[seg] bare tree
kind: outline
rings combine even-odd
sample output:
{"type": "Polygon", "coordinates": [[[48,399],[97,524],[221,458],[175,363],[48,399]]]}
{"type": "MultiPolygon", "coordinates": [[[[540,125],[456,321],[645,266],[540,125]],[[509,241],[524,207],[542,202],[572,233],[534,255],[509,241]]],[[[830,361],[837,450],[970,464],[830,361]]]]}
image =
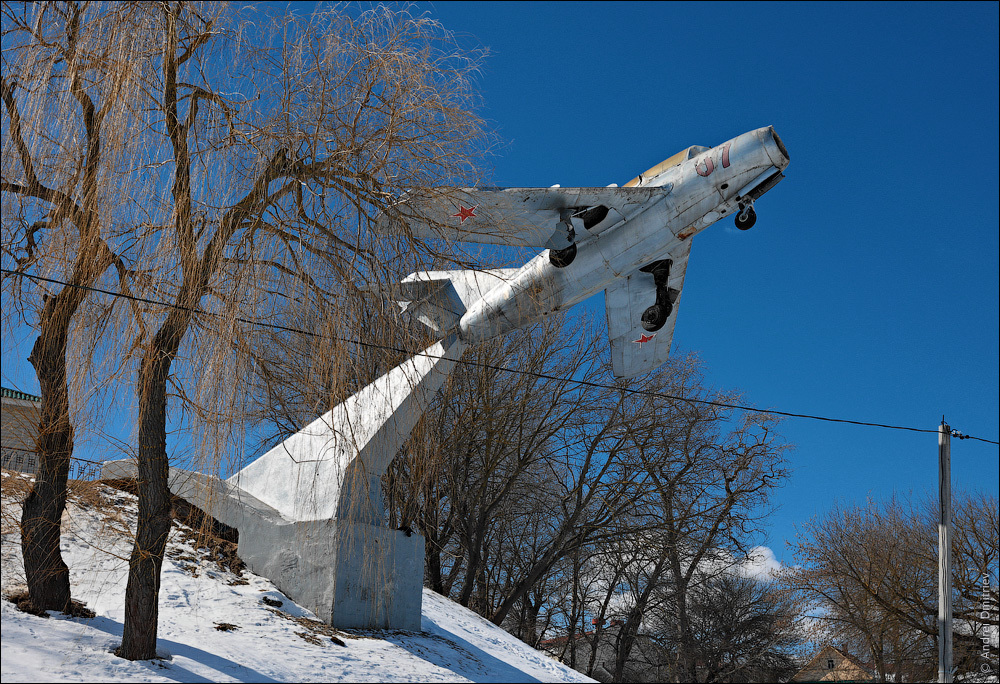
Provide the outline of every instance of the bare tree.
{"type": "MultiPolygon", "coordinates": [[[[428,540],[427,581],[432,588],[451,595],[529,642],[538,642],[546,625],[568,629],[564,657],[592,674],[604,619],[614,610],[622,625],[614,631],[616,663],[610,663],[611,675],[621,679],[640,652],[634,649],[641,625],[656,605],[685,613],[684,600],[712,567],[718,575],[745,556],[764,516],[769,493],[784,478],[783,447],[770,417],[751,414],[732,417],[716,407],[669,399],[669,395],[721,400],[702,388],[697,363],[684,357],[642,380],[611,386],[597,354],[605,342],[601,331],[590,331],[587,344],[576,341],[561,351],[559,341],[584,339],[583,332],[541,328],[522,332],[508,344],[495,342],[466,357],[474,367],[458,368],[436,411],[428,416],[418,442],[393,470],[394,483],[415,483],[419,465],[435,457],[436,466],[419,485],[394,488],[399,521],[420,530],[428,540]],[[586,662],[575,661],[575,649],[591,615],[598,618],[586,662]],[[581,375],[598,383],[579,385],[550,379],[581,375]]],[[[691,630],[673,623],[688,648],[684,653],[688,673],[696,660],[691,630]]]]}
{"type": "Polygon", "coordinates": [[[126,196],[122,174],[142,152],[136,142],[143,127],[133,95],[152,56],[148,44],[140,39],[143,9],[133,5],[117,5],[95,12],[78,3],[2,3],[4,41],[0,87],[3,102],[2,243],[5,334],[22,321],[37,320],[38,335],[29,357],[38,377],[42,400],[37,449],[39,466],[34,485],[23,506],[22,548],[30,600],[36,610],[67,610],[70,605],[69,575],[59,550],[59,531],[74,440],[69,384],[75,371],[78,383],[83,375],[81,368],[66,371],[71,329],[89,291],[112,265],[123,279],[129,270],[120,255],[129,229],[114,222],[126,196]],[[24,276],[39,276],[68,284],[62,285],[24,276]]]}
{"type": "MultiPolygon", "coordinates": [[[[547,442],[549,449],[489,517],[482,555],[491,559],[475,582],[484,599],[470,604],[523,638],[535,640],[541,623],[564,630],[562,658],[588,674],[612,679],[698,676],[696,640],[686,601],[707,579],[729,573],[748,553],[766,515],[769,494],[784,478],[784,447],[769,416],[751,413],[735,415],[704,402],[729,399],[704,390],[696,360],[682,357],[640,381],[609,387],[597,368],[585,377],[605,381],[581,387],[580,404],[570,418],[547,442]],[[675,659],[667,664],[643,626],[666,615],[675,659]],[[701,403],[678,400],[670,396],[698,398],[701,403]],[[613,617],[613,628],[604,626],[613,617]]],[[[469,488],[457,487],[446,505],[455,509],[469,488]]],[[[501,431],[485,434],[480,440],[511,444],[501,431]]],[[[465,558],[458,543],[451,552],[460,561],[465,558]]],[[[441,480],[454,476],[449,468],[443,469],[441,480]]],[[[468,439],[469,427],[460,433],[468,439]]]]}
{"type": "Polygon", "coordinates": [[[458,602],[487,613],[495,602],[489,597],[500,587],[490,580],[490,565],[499,561],[505,549],[524,541],[525,528],[505,529],[519,514],[511,509],[538,506],[537,488],[526,485],[553,479],[547,460],[562,442],[567,425],[580,418],[587,399],[568,378],[593,361],[595,342],[581,330],[566,332],[557,321],[535,329],[527,329],[470,350],[447,384],[434,409],[417,428],[405,454],[393,465],[391,493],[401,522],[420,531],[427,539],[428,584],[444,594],[456,589],[458,602]]]}
{"type": "MultiPolygon", "coordinates": [[[[614,594],[622,627],[615,634],[615,662],[610,674],[619,682],[634,665],[631,660],[641,632],[647,641],[649,624],[656,622],[672,631],[670,638],[674,659],[665,670],[680,681],[703,681],[706,674],[699,653],[693,611],[687,602],[707,582],[731,575],[750,552],[768,510],[769,494],[785,478],[784,445],[774,430],[775,420],[766,414],[744,413],[734,416],[719,407],[645,395],[643,401],[651,405],[646,422],[633,422],[632,454],[647,482],[603,556],[617,582],[606,590],[614,594]]],[[[729,397],[714,397],[702,388],[698,371],[690,363],[673,368],[673,377],[664,374],[667,394],[733,403],[729,397]]]]}
{"type": "MultiPolygon", "coordinates": [[[[802,640],[798,626],[801,619],[801,609],[793,593],[782,590],[776,583],[766,578],[747,577],[737,572],[728,572],[713,577],[693,588],[689,605],[700,682],[755,682],[784,681],[797,670],[793,656],[799,649],[802,640]]],[[[666,645],[670,651],[670,632],[668,628],[666,645]]]]}
{"type": "MultiPolygon", "coordinates": [[[[27,88],[25,78],[3,85],[9,130],[27,131],[13,97],[19,88],[39,99],[41,114],[57,108],[45,99],[64,91],[81,103],[81,131],[113,130],[133,156],[107,157],[107,169],[89,164],[100,144],[90,135],[85,154],[73,157],[58,148],[59,136],[34,119],[52,148],[44,151],[64,175],[58,182],[79,184],[79,211],[64,203],[33,169],[29,143],[4,148],[4,196],[30,197],[58,208],[21,210],[21,236],[5,230],[4,251],[33,253],[40,220],[63,242],[71,242],[61,224],[76,219],[81,236],[74,245],[92,281],[112,265],[119,266],[119,289],[133,299],[100,302],[107,322],[89,331],[107,377],[134,377],[139,475],[139,520],[127,587],[124,637],[118,654],[131,659],[154,657],[159,573],[170,520],[167,433],[171,422],[203,437],[202,451],[215,458],[248,409],[250,365],[267,360],[255,353],[255,323],[287,322],[289,313],[317,307],[331,314],[339,302],[356,295],[358,281],[377,282],[412,257],[415,245],[404,235],[376,235],[374,219],[381,212],[397,212],[396,197],[414,189],[467,182],[481,148],[482,124],[472,111],[478,54],[462,51],[436,21],[383,7],[362,11],[334,8],[305,17],[268,15],[227,3],[166,2],[153,4],[56,3],[4,10],[37,52],[59,37],[49,63],[68,70],[49,79],[56,85],[27,88]],[[97,105],[87,105],[73,71],[74,58],[87,66],[88,83],[117,87],[106,107],[123,109],[122,124],[110,130],[97,105]],[[102,247],[94,220],[85,221],[88,196],[122,234],[121,242],[102,247]],[[109,54],[74,57],[83,45],[77,36],[88,35],[109,54]],[[113,50],[120,44],[134,45],[141,54],[113,50]],[[20,169],[21,178],[6,178],[8,167],[20,169]]],[[[333,342],[326,350],[348,368],[354,357],[333,342]]],[[[85,290],[73,289],[63,298],[71,304],[82,301],[85,290]]],[[[54,452],[65,460],[68,426],[54,452]]],[[[73,308],[50,306],[49,318],[73,308]]],[[[29,64],[34,54],[26,49],[21,63],[29,64]]],[[[66,415],[64,399],[55,414],[66,415]]]]}
{"type": "MultiPolygon", "coordinates": [[[[205,297],[215,298],[224,322],[244,318],[247,311],[268,315],[267,292],[295,293],[307,301],[329,302],[336,291],[351,287],[357,276],[377,277],[381,257],[393,249],[371,232],[376,213],[390,209],[398,193],[454,179],[468,168],[469,146],[478,134],[478,121],[467,112],[469,63],[462,61],[436,23],[379,8],[352,17],[333,11],[303,20],[287,16],[279,23],[281,42],[246,54],[247,82],[252,78],[270,88],[261,92],[261,103],[277,92],[269,107],[253,107],[224,93],[225,79],[212,69],[214,55],[197,51],[231,35],[220,29],[221,19],[180,3],[164,8],[165,50],[157,105],[163,113],[175,166],[172,190],[166,199],[169,240],[160,240],[159,262],[166,277],[156,291],[170,294],[174,307],[159,318],[159,328],[147,336],[138,376],[140,481],[147,496],[140,496],[140,526],[131,564],[122,654],[129,658],[149,657],[155,645],[155,587],[168,527],[167,456],[165,445],[167,387],[172,363],[205,297]],[[197,192],[192,177],[223,172],[218,188],[202,180],[203,194],[197,192]]],[[[232,335],[212,335],[228,353],[232,335]]],[[[228,40],[238,48],[238,33],[228,40]]]]}
{"type": "Polygon", "coordinates": [[[673,468],[657,477],[657,493],[661,500],[672,608],[676,615],[677,647],[677,675],[680,681],[698,681],[696,647],[687,604],[688,593],[705,573],[705,566],[723,568],[748,555],[748,545],[761,531],[760,526],[768,511],[769,495],[788,474],[784,466],[784,445],[773,429],[778,421],[767,414],[746,413],[735,418],[733,426],[724,434],[708,439],[694,432],[681,443],[680,458],[673,468]]]}
{"type": "MultiPolygon", "coordinates": [[[[937,508],[935,500],[916,501],[892,497],[883,501],[871,500],[856,506],[835,509],[807,523],[793,547],[798,565],[782,579],[814,606],[825,627],[827,638],[846,643],[870,655],[881,681],[921,681],[934,676],[937,654],[937,508]]],[[[998,519],[996,496],[962,493],[954,497],[953,591],[954,595],[956,666],[968,670],[978,667],[976,658],[984,628],[997,626],[996,613],[981,611],[985,579],[989,601],[997,602],[998,519]]]]}

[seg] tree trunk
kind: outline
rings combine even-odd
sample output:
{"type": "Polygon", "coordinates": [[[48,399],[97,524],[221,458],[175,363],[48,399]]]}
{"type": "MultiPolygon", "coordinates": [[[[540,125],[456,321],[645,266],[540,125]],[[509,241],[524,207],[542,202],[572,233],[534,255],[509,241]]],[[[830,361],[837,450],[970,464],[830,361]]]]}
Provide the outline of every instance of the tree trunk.
{"type": "Polygon", "coordinates": [[[638,616],[630,615],[619,629],[618,639],[616,639],[615,660],[613,680],[617,682],[624,681],[624,671],[630,657],[633,648],[635,644],[638,627],[638,623],[641,619],[641,615],[638,616]]]}
{"type": "Polygon", "coordinates": [[[646,584],[626,618],[624,624],[620,627],[616,652],[616,657],[614,677],[614,681],[623,681],[625,668],[636,642],[638,631],[641,624],[651,596],[654,589],[660,585],[660,579],[667,566],[667,550],[663,551],[657,560],[649,576],[646,584]]]}
{"type": "MultiPolygon", "coordinates": [[[[567,548],[568,541],[579,516],[581,509],[577,509],[564,524],[562,528],[550,544],[540,559],[532,565],[528,572],[507,595],[493,614],[489,619],[494,624],[498,626],[502,624],[513,605],[523,597],[532,586],[561,558],[572,549],[567,548]]],[[[581,541],[577,540],[574,544],[579,545],[581,541]]]]}
{"type": "Polygon", "coordinates": [[[480,575],[480,568],[482,561],[480,553],[482,535],[477,532],[467,544],[466,553],[468,560],[468,567],[466,568],[464,582],[458,598],[458,603],[465,607],[469,607],[478,580],[480,575]]]}
{"type": "Polygon", "coordinates": [[[41,389],[41,410],[37,445],[38,467],[34,484],[23,505],[21,525],[22,539],[22,553],[30,600],[34,610],[52,610],[66,612],[70,609],[71,596],[68,567],[62,559],[60,548],[60,523],[66,505],[67,483],[73,447],[73,427],[70,421],[66,365],[66,355],[69,319],[83,297],[71,290],[48,300],[41,315],[41,332],[28,359],[35,369],[41,389]]]}
{"type": "Polygon", "coordinates": [[[431,589],[441,595],[446,595],[442,573],[441,558],[441,550],[437,543],[437,539],[429,534],[425,534],[428,549],[425,556],[426,560],[425,567],[425,578],[431,589]]]}
{"type": "Polygon", "coordinates": [[[131,556],[127,586],[123,639],[116,655],[131,660],[155,659],[158,613],[158,595],[162,562],[171,522],[171,506],[168,485],[168,460],[166,448],[166,384],[173,353],[164,352],[158,343],[159,335],[142,363],[139,376],[138,478],[139,506],[136,539],[131,556]]]}
{"type": "Polygon", "coordinates": [[[684,682],[698,682],[690,623],[686,601],[687,585],[680,586],[676,588],[677,632],[678,663],[677,672],[677,681],[684,682]]]}
{"type": "Polygon", "coordinates": [[[525,609],[522,619],[522,634],[520,638],[534,648],[538,648],[538,619],[544,598],[537,590],[533,602],[527,594],[522,602],[525,609]]]}

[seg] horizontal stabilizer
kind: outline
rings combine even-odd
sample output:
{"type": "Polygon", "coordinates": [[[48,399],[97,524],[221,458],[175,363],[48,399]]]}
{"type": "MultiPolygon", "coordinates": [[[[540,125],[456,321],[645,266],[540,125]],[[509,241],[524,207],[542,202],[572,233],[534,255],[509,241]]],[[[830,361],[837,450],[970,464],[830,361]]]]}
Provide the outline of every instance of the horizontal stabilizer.
{"type": "Polygon", "coordinates": [[[433,330],[444,333],[456,328],[464,313],[477,301],[490,291],[513,277],[520,269],[496,269],[485,271],[464,270],[442,271],[423,271],[412,273],[385,293],[398,302],[402,311],[408,312],[415,318],[433,330]]]}

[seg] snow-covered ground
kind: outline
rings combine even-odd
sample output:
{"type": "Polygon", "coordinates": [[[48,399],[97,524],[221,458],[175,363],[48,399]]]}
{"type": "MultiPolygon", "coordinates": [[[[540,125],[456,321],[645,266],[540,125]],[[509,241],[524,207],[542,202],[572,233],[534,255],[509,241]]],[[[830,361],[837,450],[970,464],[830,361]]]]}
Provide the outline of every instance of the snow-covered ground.
{"type": "Polygon", "coordinates": [[[98,681],[127,680],[163,682],[243,681],[502,682],[527,681],[569,682],[593,681],[526,645],[470,611],[425,588],[421,632],[365,632],[333,630],[279,592],[269,581],[244,570],[239,576],[219,566],[205,549],[195,548],[191,536],[178,524],[172,530],[161,579],[157,660],[133,662],[112,655],[122,638],[124,595],[135,514],[135,497],[107,488],[82,496],[72,496],[63,524],[62,552],[70,569],[73,596],[96,612],[94,619],[70,618],[56,613],[47,619],[20,612],[6,597],[25,588],[17,521],[21,514],[10,473],[4,472],[2,557],[2,676],[4,684],[17,681],[98,681]]]}

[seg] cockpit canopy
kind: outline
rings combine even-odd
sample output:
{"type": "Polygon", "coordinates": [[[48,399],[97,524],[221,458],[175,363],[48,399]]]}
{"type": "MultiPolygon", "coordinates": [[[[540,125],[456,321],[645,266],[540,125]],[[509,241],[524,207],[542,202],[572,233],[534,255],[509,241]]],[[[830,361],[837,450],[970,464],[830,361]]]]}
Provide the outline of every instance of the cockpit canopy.
{"type": "Polygon", "coordinates": [[[670,168],[676,166],[689,159],[710,149],[709,147],[694,145],[673,155],[657,165],[649,169],[624,185],[623,187],[634,187],[643,185],[670,168]]]}

